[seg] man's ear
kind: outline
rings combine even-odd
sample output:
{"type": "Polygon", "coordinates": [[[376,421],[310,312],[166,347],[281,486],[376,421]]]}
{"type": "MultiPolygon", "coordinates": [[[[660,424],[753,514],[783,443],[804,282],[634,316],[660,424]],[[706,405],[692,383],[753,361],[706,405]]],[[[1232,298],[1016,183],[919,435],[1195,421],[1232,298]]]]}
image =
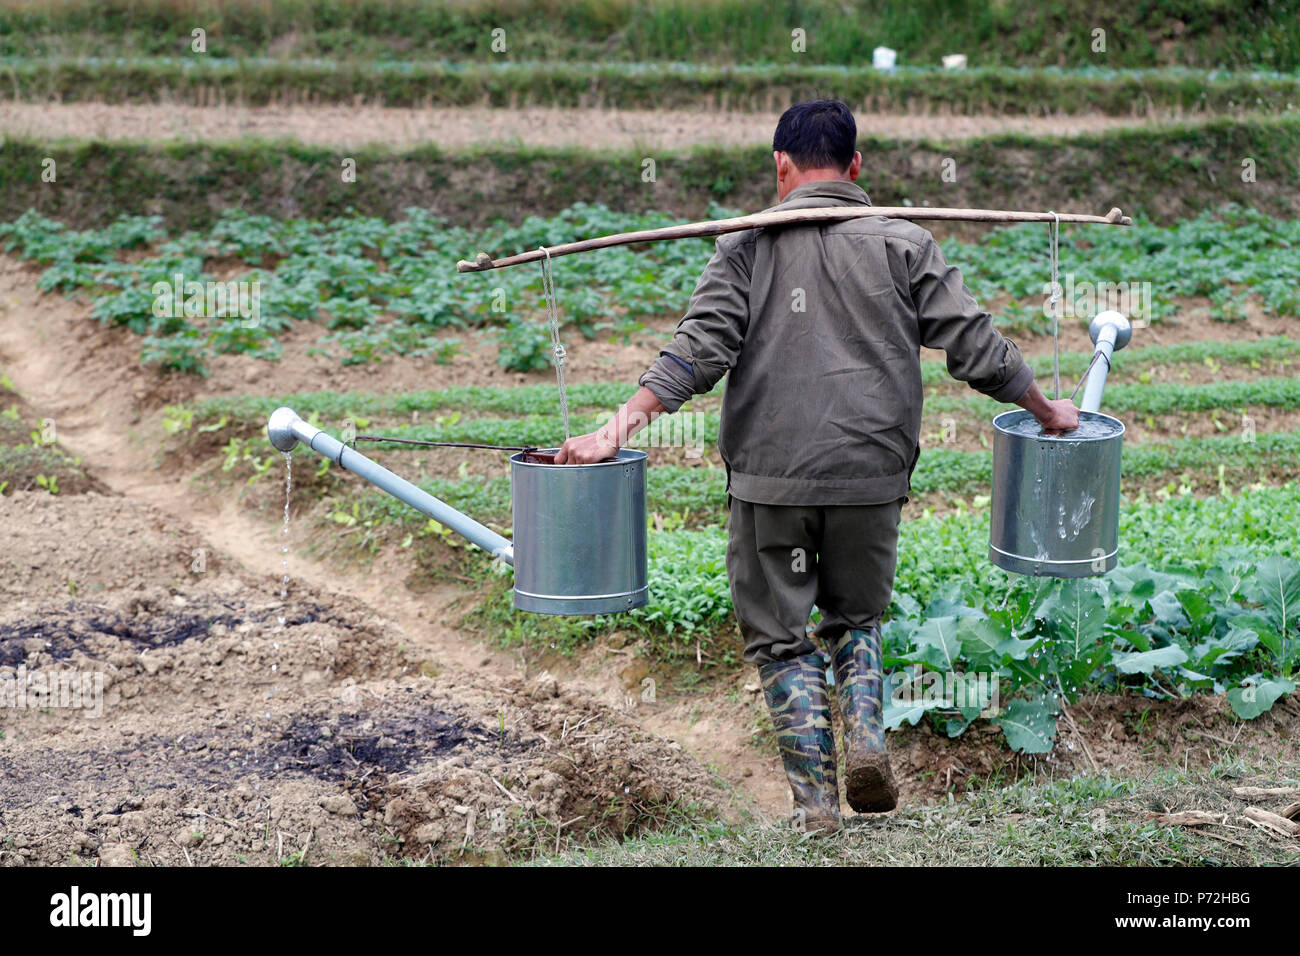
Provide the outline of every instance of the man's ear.
{"type": "Polygon", "coordinates": [[[855,151],[854,156],[848,168],[847,173],[849,180],[856,181],[860,173],[862,161],[862,153],[855,151]]]}

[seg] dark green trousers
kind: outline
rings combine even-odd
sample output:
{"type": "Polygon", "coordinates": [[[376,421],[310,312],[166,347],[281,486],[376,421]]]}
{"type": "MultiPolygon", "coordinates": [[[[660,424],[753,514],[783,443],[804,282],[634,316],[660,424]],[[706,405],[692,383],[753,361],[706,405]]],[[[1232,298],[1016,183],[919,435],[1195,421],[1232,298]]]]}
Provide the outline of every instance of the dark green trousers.
{"type": "Polygon", "coordinates": [[[757,664],[789,659],[817,649],[806,630],[814,605],[823,617],[815,632],[820,639],[835,640],[847,629],[866,629],[875,624],[890,604],[896,567],[898,530],[903,499],[880,505],[800,506],[754,504],[732,497],[729,502],[730,513],[727,564],[734,609],[744,642],[744,660],[757,664]]]}

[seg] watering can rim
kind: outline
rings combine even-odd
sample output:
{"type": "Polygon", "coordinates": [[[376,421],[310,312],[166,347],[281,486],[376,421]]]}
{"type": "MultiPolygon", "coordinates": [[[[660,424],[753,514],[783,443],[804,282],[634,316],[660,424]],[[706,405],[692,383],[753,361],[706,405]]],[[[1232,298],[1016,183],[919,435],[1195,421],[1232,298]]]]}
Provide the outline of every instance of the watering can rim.
{"type": "Polygon", "coordinates": [[[525,454],[534,453],[552,454],[559,452],[557,448],[537,448],[530,452],[518,452],[509,457],[510,462],[521,467],[536,468],[588,469],[612,466],[626,465],[631,462],[645,460],[648,456],[646,452],[635,449],[624,448],[619,450],[615,458],[605,461],[582,464],[571,464],[557,465],[535,462],[530,462],[523,460],[525,454]]]}
{"type": "Polygon", "coordinates": [[[1032,413],[1024,409],[1015,409],[996,415],[991,422],[999,432],[1013,438],[1036,441],[1051,442],[1100,442],[1109,441],[1126,434],[1126,427],[1121,420],[1105,413],[1080,410],[1080,421],[1084,420],[1085,416],[1090,416],[1093,420],[1102,419],[1113,423],[1118,426],[1118,430],[1109,435],[1099,436],[1078,436],[1067,433],[1059,435],[1024,435],[1011,432],[1007,425],[1002,424],[1003,419],[1013,416],[1020,420],[1027,416],[1032,417],[1032,413]]]}

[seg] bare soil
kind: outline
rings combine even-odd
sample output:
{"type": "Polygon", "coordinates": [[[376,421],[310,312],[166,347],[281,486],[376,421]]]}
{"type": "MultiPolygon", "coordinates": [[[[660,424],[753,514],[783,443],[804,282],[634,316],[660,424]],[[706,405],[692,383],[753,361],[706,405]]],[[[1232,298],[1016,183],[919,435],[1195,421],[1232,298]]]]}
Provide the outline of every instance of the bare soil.
{"type": "MultiPolygon", "coordinates": [[[[0,133],[42,140],[83,139],[135,141],[211,142],[252,138],[272,140],[288,139],[307,144],[350,146],[381,144],[401,148],[430,142],[449,149],[475,145],[581,146],[616,149],[636,147],[678,149],[699,145],[745,145],[770,141],[779,113],[712,112],[703,114],[695,110],[646,110],[542,108],[388,108],[376,106],[242,106],[200,107],[184,104],[25,103],[9,100],[0,102],[0,133]]],[[[934,115],[862,112],[855,117],[863,134],[894,139],[962,139],[1011,132],[1040,136],[1073,135],[1157,124],[1160,117],[1120,117],[1097,114],[1060,116],[934,115]]]]}
{"type": "Polygon", "coordinates": [[[717,814],[727,801],[709,772],[670,741],[641,732],[629,718],[543,673],[531,679],[459,668],[395,623],[351,597],[293,582],[286,600],[267,576],[251,574],[172,516],[129,497],[24,493],[0,499],[0,521],[12,534],[0,596],[0,679],[52,684],[58,673],[94,676],[102,688],[79,705],[0,708],[3,825],[3,863],[142,862],[165,864],[278,863],[304,851],[314,863],[366,864],[397,856],[443,862],[491,859],[533,848],[538,838],[624,836],[658,823],[676,806],[717,814]]]}

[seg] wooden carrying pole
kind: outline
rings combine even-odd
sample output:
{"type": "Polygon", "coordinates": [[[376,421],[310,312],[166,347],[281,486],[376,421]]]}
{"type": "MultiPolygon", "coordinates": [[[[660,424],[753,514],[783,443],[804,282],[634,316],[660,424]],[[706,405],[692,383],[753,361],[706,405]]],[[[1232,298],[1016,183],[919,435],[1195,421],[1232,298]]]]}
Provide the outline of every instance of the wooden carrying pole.
{"type": "Polygon", "coordinates": [[[726,219],[699,222],[610,235],[572,242],[496,259],[483,252],[478,253],[474,261],[460,260],[456,270],[461,273],[484,271],[537,261],[547,256],[555,257],[615,246],[658,241],[715,236],[753,228],[815,222],[836,222],[868,217],[880,217],[913,220],[966,221],[995,223],[1038,222],[1085,223],[1126,226],[1133,224],[1131,218],[1124,216],[1118,207],[1113,208],[1104,216],[1062,213],[933,207],[879,207],[854,205],[810,208],[761,213],[726,219]]]}

